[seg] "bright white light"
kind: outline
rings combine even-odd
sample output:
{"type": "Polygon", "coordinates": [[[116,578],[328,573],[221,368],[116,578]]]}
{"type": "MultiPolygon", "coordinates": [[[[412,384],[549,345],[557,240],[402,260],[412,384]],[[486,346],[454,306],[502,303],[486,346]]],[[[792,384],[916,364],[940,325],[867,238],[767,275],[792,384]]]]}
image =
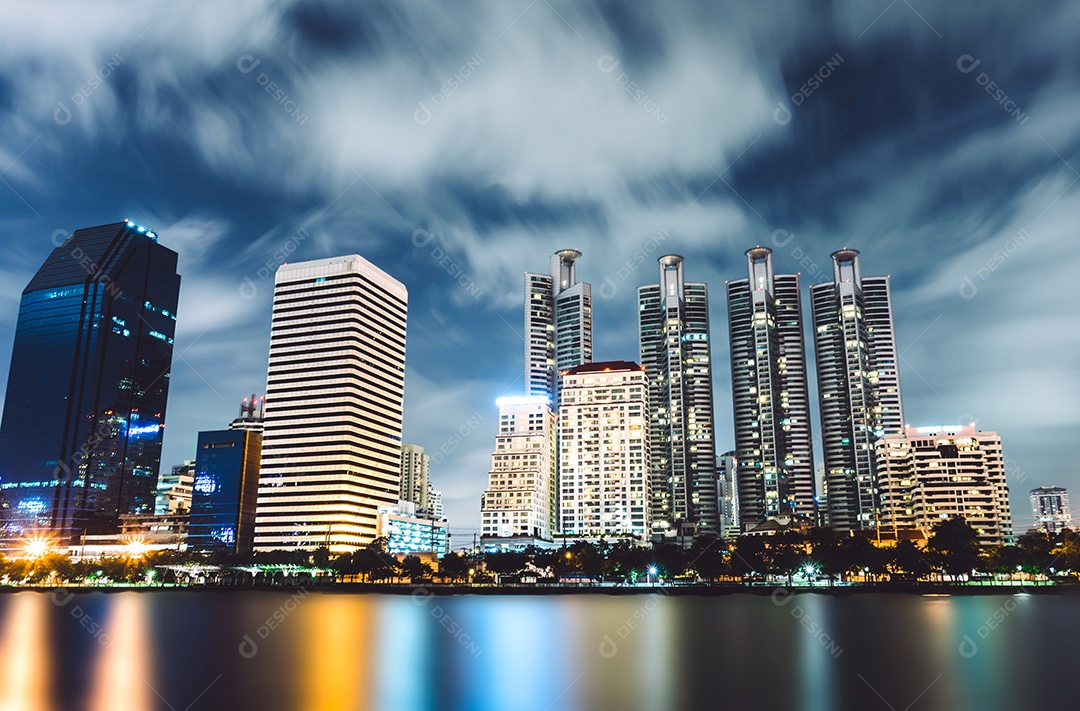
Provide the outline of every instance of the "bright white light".
{"type": "Polygon", "coordinates": [[[29,557],[36,558],[45,554],[49,549],[48,541],[43,539],[31,539],[26,544],[25,549],[29,557]]]}
{"type": "Polygon", "coordinates": [[[648,570],[649,575],[657,575],[658,571],[656,567],[655,566],[651,566],[648,570]]]}

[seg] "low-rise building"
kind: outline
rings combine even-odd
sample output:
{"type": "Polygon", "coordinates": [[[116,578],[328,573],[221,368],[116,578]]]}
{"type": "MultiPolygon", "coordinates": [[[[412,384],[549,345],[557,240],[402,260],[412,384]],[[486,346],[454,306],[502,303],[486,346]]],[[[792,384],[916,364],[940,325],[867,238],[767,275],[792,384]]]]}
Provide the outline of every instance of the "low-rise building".
{"type": "Polygon", "coordinates": [[[382,506],[378,509],[376,536],[387,539],[387,551],[392,554],[409,554],[425,552],[434,552],[439,556],[445,555],[449,549],[449,530],[447,521],[422,516],[418,514],[417,507],[414,502],[400,501],[394,506],[382,506]]]}
{"type": "Polygon", "coordinates": [[[957,426],[906,428],[902,433],[885,435],[875,443],[876,467],[880,493],[880,508],[876,513],[878,529],[896,535],[903,529],[919,529],[928,533],[937,521],[960,516],[978,532],[979,542],[984,545],[1002,544],[1012,539],[1012,526],[1000,439],[996,433],[979,431],[972,425],[957,426]]]}

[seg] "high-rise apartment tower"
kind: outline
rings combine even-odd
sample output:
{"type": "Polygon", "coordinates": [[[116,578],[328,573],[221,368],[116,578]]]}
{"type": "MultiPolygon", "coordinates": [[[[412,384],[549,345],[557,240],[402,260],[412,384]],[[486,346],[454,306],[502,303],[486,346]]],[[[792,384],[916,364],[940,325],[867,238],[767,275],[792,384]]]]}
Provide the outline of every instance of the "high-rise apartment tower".
{"type": "Polygon", "coordinates": [[[660,272],[658,284],[638,287],[638,300],[640,359],[649,381],[650,433],[653,521],[654,532],[658,537],[673,536],[683,522],[694,524],[699,532],[719,534],[709,321],[708,288],[705,283],[687,283],[684,278],[682,256],[667,255],[659,258],[660,272]]]}

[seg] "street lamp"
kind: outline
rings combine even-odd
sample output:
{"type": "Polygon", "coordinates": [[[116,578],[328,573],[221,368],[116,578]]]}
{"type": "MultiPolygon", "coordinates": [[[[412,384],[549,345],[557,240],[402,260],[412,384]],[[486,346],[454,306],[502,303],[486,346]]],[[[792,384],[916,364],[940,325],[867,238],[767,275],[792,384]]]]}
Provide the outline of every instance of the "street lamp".
{"type": "Polygon", "coordinates": [[[658,569],[654,566],[650,566],[647,570],[647,584],[651,584],[648,577],[654,577],[658,575],[658,569]]]}
{"type": "Polygon", "coordinates": [[[38,558],[49,552],[51,543],[50,539],[42,535],[36,534],[29,537],[24,544],[24,549],[27,557],[32,558],[38,558]]]}

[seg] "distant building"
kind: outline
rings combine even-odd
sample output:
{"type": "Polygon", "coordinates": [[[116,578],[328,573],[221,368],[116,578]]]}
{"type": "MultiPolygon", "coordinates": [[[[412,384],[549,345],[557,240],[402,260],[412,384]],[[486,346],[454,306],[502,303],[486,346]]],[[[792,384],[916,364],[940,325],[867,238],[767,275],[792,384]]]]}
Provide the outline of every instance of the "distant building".
{"type": "Polygon", "coordinates": [[[518,553],[525,552],[530,549],[547,550],[554,550],[564,546],[561,541],[556,541],[529,536],[515,536],[505,537],[485,535],[480,538],[479,547],[483,553],[502,553],[511,552],[518,553]]]}
{"type": "Polygon", "coordinates": [[[902,530],[920,529],[928,533],[936,522],[958,516],[963,517],[978,533],[982,545],[1002,544],[1012,539],[1012,526],[1000,439],[996,433],[979,431],[972,425],[958,426],[907,428],[900,434],[886,434],[875,443],[875,455],[880,491],[880,512],[875,522],[880,530],[896,538],[902,530]]]}
{"type": "Polygon", "coordinates": [[[842,249],[832,254],[834,278],[832,282],[811,285],[811,293],[820,409],[830,524],[841,531],[874,529],[880,503],[878,493],[880,488],[875,470],[874,444],[883,435],[903,432],[904,423],[889,276],[869,277],[862,275],[858,250],[842,249]]]}
{"type": "Polygon", "coordinates": [[[581,252],[574,249],[563,249],[551,256],[548,273],[525,273],[525,382],[527,395],[546,397],[555,410],[559,404],[559,373],[593,359],[592,325],[592,299],[591,284],[577,282],[575,276],[575,261],[581,257],[581,252]]]}
{"type": "Polygon", "coordinates": [[[638,287],[638,305],[640,358],[649,382],[651,471],[653,496],[652,513],[653,535],[659,539],[675,536],[681,522],[689,522],[701,533],[719,534],[720,520],[717,506],[710,328],[707,284],[685,282],[682,256],[668,255],[659,258],[659,283],[638,287]]]}
{"type": "Polygon", "coordinates": [[[401,500],[414,503],[419,511],[425,514],[429,512],[429,495],[431,490],[430,473],[430,457],[421,446],[407,443],[402,445],[401,460],[401,489],[400,496],[401,500]]]}
{"type": "Polygon", "coordinates": [[[759,246],[746,251],[748,278],[727,282],[732,390],[740,522],[745,530],[777,515],[801,515],[813,520],[815,512],[812,441],[799,274],[775,274],[771,249],[759,246]]]}
{"type": "Polygon", "coordinates": [[[122,515],[154,512],[154,488],[158,478],[180,284],[176,253],[158,243],[156,233],[129,221],[78,230],[52,251],[22,292],[0,429],[0,494],[9,506],[7,534],[13,536],[45,527],[68,541],[118,532],[122,515]]]}
{"type": "Polygon", "coordinates": [[[551,541],[558,525],[556,499],[557,420],[546,396],[502,397],[497,402],[499,409],[499,425],[487,489],[481,497],[481,536],[506,538],[518,536],[551,541]]]}
{"type": "Polygon", "coordinates": [[[432,552],[441,557],[449,551],[448,526],[446,522],[418,515],[415,503],[400,500],[396,505],[380,507],[377,520],[377,536],[387,538],[387,551],[392,554],[409,554],[427,552],[432,552]]]}
{"type": "Polygon", "coordinates": [[[828,511],[828,487],[824,462],[819,462],[815,469],[816,495],[815,499],[818,514],[817,519],[817,525],[821,527],[830,526],[828,511]]]}
{"type": "Polygon", "coordinates": [[[162,473],[159,477],[156,489],[154,514],[159,515],[174,515],[181,514],[185,515],[190,511],[195,464],[194,460],[187,460],[181,465],[174,465],[168,474],[162,473]]]}
{"type": "Polygon", "coordinates": [[[67,555],[75,561],[86,559],[98,559],[105,556],[114,557],[140,556],[151,552],[187,550],[188,516],[184,513],[179,515],[129,514],[120,517],[120,527],[118,533],[84,535],[59,547],[57,551],[67,555]]]}
{"type": "Polygon", "coordinates": [[[276,272],[264,428],[254,547],[257,552],[285,549],[314,550],[325,545],[335,554],[352,552],[376,539],[379,509],[399,502],[407,303],[406,287],[357,254],[282,265],[276,272]]]}
{"type": "Polygon", "coordinates": [[[262,434],[264,427],[264,418],[265,396],[258,397],[253,393],[250,398],[245,398],[241,404],[239,416],[230,423],[229,430],[250,430],[262,434]]]}
{"type": "Polygon", "coordinates": [[[1071,528],[1071,512],[1068,493],[1065,488],[1053,486],[1044,486],[1030,490],[1030,501],[1036,530],[1056,535],[1066,528],[1071,528]]]}
{"type": "Polygon", "coordinates": [[[737,538],[741,531],[739,512],[738,490],[736,477],[737,465],[734,451],[728,451],[718,457],[717,472],[717,489],[721,536],[729,541],[737,538]]]}
{"type": "Polygon", "coordinates": [[[612,361],[580,365],[563,373],[563,398],[559,413],[559,474],[561,533],[570,538],[592,538],[600,536],[629,537],[645,541],[651,536],[651,481],[649,476],[648,379],[642,366],[632,362],[612,361]]]}
{"type": "Polygon", "coordinates": [[[257,424],[255,417],[245,418],[241,416],[226,430],[200,432],[198,436],[197,453],[189,527],[189,547],[195,550],[221,550],[236,553],[251,552],[253,545],[262,440],[262,433],[253,426],[257,424]]]}
{"type": "Polygon", "coordinates": [[[429,480],[428,501],[428,505],[426,513],[429,517],[441,520],[445,518],[443,499],[443,493],[439,490],[431,489],[429,480]]]}

